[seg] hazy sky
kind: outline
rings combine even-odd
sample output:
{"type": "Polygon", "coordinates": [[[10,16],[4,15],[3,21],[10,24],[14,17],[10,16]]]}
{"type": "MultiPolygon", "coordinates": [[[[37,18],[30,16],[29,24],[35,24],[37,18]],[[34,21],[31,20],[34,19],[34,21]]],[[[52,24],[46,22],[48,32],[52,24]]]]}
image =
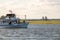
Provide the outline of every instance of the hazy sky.
{"type": "Polygon", "coordinates": [[[39,18],[39,19],[43,16],[47,16],[49,18],[60,18],[60,0],[0,0],[0,15],[4,15],[8,13],[9,13],[8,10],[12,10],[14,14],[15,13],[18,17],[23,18],[24,18],[25,13],[27,16],[27,18],[31,19],[32,18],[36,18],[34,19],[39,18]]]}

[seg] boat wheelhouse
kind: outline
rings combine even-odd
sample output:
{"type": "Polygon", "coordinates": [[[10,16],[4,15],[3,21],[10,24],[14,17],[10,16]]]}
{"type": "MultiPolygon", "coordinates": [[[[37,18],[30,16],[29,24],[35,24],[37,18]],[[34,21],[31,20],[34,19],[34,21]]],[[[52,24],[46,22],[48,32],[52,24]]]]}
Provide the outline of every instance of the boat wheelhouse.
{"type": "Polygon", "coordinates": [[[8,27],[15,28],[17,27],[18,28],[27,28],[27,27],[29,23],[25,21],[26,19],[22,22],[20,22],[20,18],[17,18],[15,14],[11,13],[13,12],[11,11],[10,10],[11,14],[6,14],[5,18],[0,22],[0,26],[6,27],[10,28],[8,27]]]}

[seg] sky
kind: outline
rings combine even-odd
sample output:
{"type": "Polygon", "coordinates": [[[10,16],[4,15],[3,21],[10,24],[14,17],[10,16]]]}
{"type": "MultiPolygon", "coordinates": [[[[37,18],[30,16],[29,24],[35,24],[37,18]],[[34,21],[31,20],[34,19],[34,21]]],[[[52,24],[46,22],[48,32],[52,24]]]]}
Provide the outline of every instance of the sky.
{"type": "Polygon", "coordinates": [[[5,15],[8,13],[10,13],[9,10],[12,10],[14,14],[15,12],[16,16],[22,19],[26,18],[24,16],[25,14],[27,17],[27,19],[41,19],[43,17],[41,16],[46,16],[50,19],[54,18],[57,19],[55,18],[60,18],[60,0],[0,0],[0,16],[5,15]]]}

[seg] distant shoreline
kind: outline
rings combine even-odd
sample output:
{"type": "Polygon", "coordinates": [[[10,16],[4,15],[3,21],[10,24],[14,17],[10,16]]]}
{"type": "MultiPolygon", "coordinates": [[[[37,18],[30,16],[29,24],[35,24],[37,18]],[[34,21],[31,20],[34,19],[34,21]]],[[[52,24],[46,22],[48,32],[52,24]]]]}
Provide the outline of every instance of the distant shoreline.
{"type": "MultiPolygon", "coordinates": [[[[26,20],[43,20],[43,19],[26,19],[26,20]]],[[[60,20],[60,19],[47,19],[47,20],[60,20]]],[[[25,19],[21,19],[21,20],[25,20],[25,19]]],[[[0,18],[1,21],[1,18],[0,18]]],[[[44,20],[45,20],[45,19],[44,20]]]]}
{"type": "MultiPolygon", "coordinates": [[[[60,19],[49,19],[45,20],[39,19],[26,19],[27,22],[29,22],[29,24],[60,24],[60,19]]],[[[23,20],[23,19],[22,18],[22,20],[23,20]]]]}

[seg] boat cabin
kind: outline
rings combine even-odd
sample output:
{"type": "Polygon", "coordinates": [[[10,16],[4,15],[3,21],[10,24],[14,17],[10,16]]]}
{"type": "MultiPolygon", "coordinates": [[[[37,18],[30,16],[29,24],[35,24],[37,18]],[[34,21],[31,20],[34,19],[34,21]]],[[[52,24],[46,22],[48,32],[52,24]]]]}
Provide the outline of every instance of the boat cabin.
{"type": "Polygon", "coordinates": [[[15,17],[17,15],[13,14],[7,14],[6,17],[15,17]]]}

